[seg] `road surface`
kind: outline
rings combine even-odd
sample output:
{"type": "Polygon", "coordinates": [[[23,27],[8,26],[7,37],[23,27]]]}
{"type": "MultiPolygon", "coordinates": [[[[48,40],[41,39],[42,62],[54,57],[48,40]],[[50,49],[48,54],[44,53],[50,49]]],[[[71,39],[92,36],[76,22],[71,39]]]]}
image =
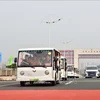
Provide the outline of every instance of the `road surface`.
{"type": "Polygon", "coordinates": [[[49,84],[42,84],[44,83],[39,84],[35,84],[33,85],[27,84],[27,86],[23,87],[20,86],[19,82],[13,81],[0,81],[0,90],[100,90],[100,79],[98,78],[99,79],[93,78],[94,79],[88,78],[89,79],[81,78],[79,79],[70,79],[67,81],[61,81],[61,83],[56,85],[57,86],[53,86],[49,84]]]}

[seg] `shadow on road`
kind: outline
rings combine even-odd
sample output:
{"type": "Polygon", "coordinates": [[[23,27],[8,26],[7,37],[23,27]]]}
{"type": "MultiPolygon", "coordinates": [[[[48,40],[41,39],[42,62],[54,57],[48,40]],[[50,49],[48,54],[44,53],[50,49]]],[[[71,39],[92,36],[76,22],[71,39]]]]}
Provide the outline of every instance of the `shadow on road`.
{"type": "MultiPolygon", "coordinates": [[[[25,86],[23,86],[21,87],[26,87],[26,86],[29,87],[47,87],[56,86],[60,84],[53,85],[50,83],[37,83],[29,84],[31,83],[26,83],[25,86]]],[[[20,84],[19,82],[19,85],[21,88],[20,84]]]]}

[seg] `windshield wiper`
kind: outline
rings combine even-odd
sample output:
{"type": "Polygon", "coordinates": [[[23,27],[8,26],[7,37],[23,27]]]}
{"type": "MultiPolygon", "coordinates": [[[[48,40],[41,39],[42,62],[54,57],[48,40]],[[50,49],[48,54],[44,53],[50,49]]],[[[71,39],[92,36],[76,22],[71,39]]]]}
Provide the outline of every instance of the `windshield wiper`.
{"type": "Polygon", "coordinates": [[[42,67],[46,68],[46,66],[44,65],[39,65],[39,67],[42,67]]]}

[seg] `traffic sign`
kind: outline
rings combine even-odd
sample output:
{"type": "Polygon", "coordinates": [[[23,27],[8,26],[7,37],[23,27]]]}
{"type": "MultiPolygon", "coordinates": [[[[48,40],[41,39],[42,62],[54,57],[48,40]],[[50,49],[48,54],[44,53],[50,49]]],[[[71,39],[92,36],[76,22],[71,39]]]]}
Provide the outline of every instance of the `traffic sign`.
{"type": "Polygon", "coordinates": [[[0,62],[2,62],[2,53],[0,51],[0,62]]]}

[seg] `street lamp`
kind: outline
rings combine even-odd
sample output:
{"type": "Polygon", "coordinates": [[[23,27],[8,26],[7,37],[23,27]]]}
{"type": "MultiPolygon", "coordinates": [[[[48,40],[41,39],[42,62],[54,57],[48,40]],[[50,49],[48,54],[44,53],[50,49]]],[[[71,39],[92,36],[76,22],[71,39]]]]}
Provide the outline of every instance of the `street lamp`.
{"type": "MultiPolygon", "coordinates": [[[[54,21],[46,21],[45,23],[50,25],[53,24],[54,24],[60,21],[62,18],[59,19],[54,21]]],[[[49,48],[50,46],[50,29],[49,31],[49,48]]]]}

